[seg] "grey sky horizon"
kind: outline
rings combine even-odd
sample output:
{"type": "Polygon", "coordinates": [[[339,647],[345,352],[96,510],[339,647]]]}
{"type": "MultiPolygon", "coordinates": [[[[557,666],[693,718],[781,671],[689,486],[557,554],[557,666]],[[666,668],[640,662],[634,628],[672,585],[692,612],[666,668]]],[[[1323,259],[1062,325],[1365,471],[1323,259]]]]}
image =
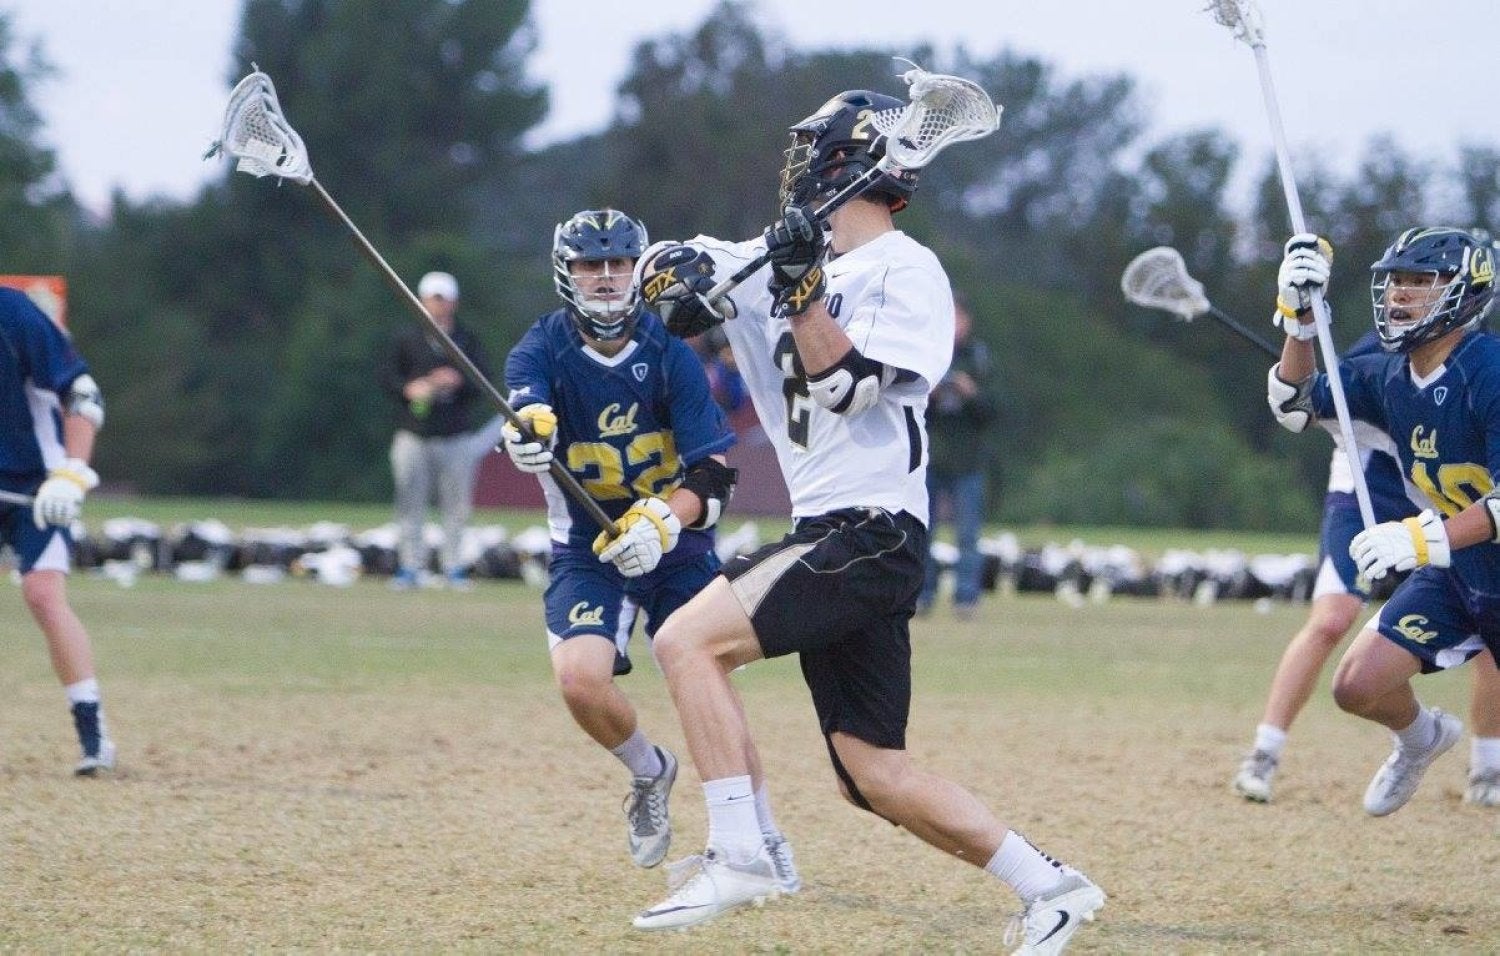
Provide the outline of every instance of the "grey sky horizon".
{"type": "MultiPolygon", "coordinates": [[[[198,160],[220,119],[232,72],[230,45],[238,24],[239,0],[0,0],[22,42],[37,41],[60,73],[33,93],[47,123],[43,138],[57,150],[63,174],[86,207],[103,212],[115,187],[137,202],[155,196],[184,201],[226,167],[198,160]]],[[[1003,0],[980,5],[973,0],[862,0],[857,18],[843,5],[810,5],[800,0],[758,0],[759,22],[801,49],[864,47],[906,52],[926,41],[945,53],[960,44],[977,57],[1008,49],[1049,61],[1065,79],[1122,72],[1134,77],[1150,115],[1147,144],[1192,128],[1219,127],[1241,144],[1245,169],[1261,167],[1272,151],[1252,53],[1202,11],[1206,0],[1075,0],[1067,5],[1003,0]]],[[[1448,0],[1440,25],[1416,21],[1401,0],[1263,0],[1271,63],[1295,160],[1302,166],[1315,159],[1348,174],[1373,135],[1391,134],[1402,148],[1420,157],[1451,165],[1461,144],[1500,146],[1500,120],[1496,116],[1492,29],[1464,29],[1465,23],[1490,26],[1500,11],[1496,0],[1448,0]],[[1422,81],[1391,82],[1413,66],[1434,67],[1422,81]]],[[[539,45],[530,62],[530,75],[551,87],[552,111],[527,141],[536,146],[600,129],[612,118],[615,88],[625,76],[633,48],[641,39],[695,28],[715,5],[714,0],[684,0],[648,8],[599,0],[534,0],[539,45]]],[[[871,87],[901,93],[893,76],[871,78],[871,87]]]]}

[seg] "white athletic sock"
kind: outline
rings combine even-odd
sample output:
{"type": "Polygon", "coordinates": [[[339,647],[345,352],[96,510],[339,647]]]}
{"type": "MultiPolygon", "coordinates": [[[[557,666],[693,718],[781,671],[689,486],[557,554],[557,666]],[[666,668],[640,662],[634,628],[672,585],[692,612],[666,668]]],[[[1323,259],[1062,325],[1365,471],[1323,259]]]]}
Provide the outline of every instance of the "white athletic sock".
{"type": "Polygon", "coordinates": [[[760,786],[756,787],[754,793],[755,808],[761,833],[767,837],[776,837],[781,835],[774,818],[769,799],[768,788],[763,781],[760,786]]]}
{"type": "Polygon", "coordinates": [[[64,689],[70,704],[87,703],[100,703],[100,692],[98,680],[94,678],[89,678],[71,684],[65,685],[64,689]]]}
{"type": "Polygon", "coordinates": [[[1437,736],[1437,721],[1431,710],[1419,705],[1419,713],[1414,721],[1404,729],[1395,732],[1401,748],[1408,751],[1419,752],[1431,747],[1437,736]]]}
{"type": "Polygon", "coordinates": [[[629,769],[633,776],[654,778],[660,774],[664,768],[664,764],[656,748],[638,728],[625,742],[609,751],[614,755],[629,769]]]}
{"type": "Polygon", "coordinates": [[[1273,725],[1262,723],[1257,726],[1255,740],[1254,749],[1268,754],[1279,759],[1287,739],[1287,731],[1273,725]]]}
{"type": "Polygon", "coordinates": [[[984,869],[1013,888],[1021,899],[1028,904],[1056,886],[1061,880],[1063,875],[1060,863],[1042,852],[1022,836],[1012,830],[1007,832],[1001,845],[984,869]]]}
{"type": "Polygon", "coordinates": [[[764,839],[757,815],[755,798],[749,774],[733,777],[704,781],[703,786],[709,818],[708,846],[723,853],[731,863],[746,863],[761,852],[764,839]]]}
{"type": "Polygon", "coordinates": [[[1500,737],[1493,737],[1483,738],[1475,736],[1471,741],[1471,747],[1470,770],[1474,772],[1485,772],[1500,769],[1500,737]]]}

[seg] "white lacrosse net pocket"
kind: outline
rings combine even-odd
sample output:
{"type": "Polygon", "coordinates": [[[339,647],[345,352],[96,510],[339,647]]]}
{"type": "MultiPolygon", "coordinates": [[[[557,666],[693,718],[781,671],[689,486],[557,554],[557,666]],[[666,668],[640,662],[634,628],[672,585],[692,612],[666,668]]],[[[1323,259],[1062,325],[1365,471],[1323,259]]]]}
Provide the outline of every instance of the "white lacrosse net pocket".
{"type": "Polygon", "coordinates": [[[227,108],[223,133],[215,147],[235,158],[237,170],[259,177],[271,175],[305,184],[314,178],[305,148],[299,136],[282,115],[270,77],[257,71],[244,78],[233,91],[227,108]]]}
{"type": "Polygon", "coordinates": [[[1161,309],[1175,313],[1186,321],[1209,310],[1210,304],[1203,292],[1203,285],[1191,277],[1179,252],[1171,247],[1155,247],[1142,253],[1130,262],[1122,275],[1121,289],[1128,300],[1144,307],[1161,309]]]}
{"type": "Polygon", "coordinates": [[[994,131],[999,126],[1000,110],[977,84],[959,77],[929,73],[914,66],[901,77],[908,83],[911,102],[904,108],[881,111],[871,118],[871,125],[886,138],[885,152],[893,165],[908,169],[920,169],[941,149],[951,143],[980,138],[994,131]]]}

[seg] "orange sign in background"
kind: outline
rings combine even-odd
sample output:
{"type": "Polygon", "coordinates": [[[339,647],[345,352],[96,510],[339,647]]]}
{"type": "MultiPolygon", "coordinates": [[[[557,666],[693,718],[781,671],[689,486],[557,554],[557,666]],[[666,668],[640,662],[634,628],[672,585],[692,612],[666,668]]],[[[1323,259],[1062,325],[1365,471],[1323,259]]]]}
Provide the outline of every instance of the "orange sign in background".
{"type": "Polygon", "coordinates": [[[55,275],[0,275],[0,286],[17,289],[25,293],[37,304],[39,308],[61,327],[66,329],[67,284],[65,276],[55,275]]]}

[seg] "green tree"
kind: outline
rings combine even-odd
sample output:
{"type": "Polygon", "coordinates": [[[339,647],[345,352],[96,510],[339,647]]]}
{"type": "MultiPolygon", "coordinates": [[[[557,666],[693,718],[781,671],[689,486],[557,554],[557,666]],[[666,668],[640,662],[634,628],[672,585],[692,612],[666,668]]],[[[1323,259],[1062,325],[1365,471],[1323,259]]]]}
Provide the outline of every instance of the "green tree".
{"type": "Polygon", "coordinates": [[[53,73],[39,47],[22,48],[16,38],[10,17],[0,12],[0,253],[5,263],[4,272],[62,272],[70,254],[78,224],[78,209],[57,174],[55,154],[42,140],[43,121],[32,100],[33,90],[53,73]]]}

